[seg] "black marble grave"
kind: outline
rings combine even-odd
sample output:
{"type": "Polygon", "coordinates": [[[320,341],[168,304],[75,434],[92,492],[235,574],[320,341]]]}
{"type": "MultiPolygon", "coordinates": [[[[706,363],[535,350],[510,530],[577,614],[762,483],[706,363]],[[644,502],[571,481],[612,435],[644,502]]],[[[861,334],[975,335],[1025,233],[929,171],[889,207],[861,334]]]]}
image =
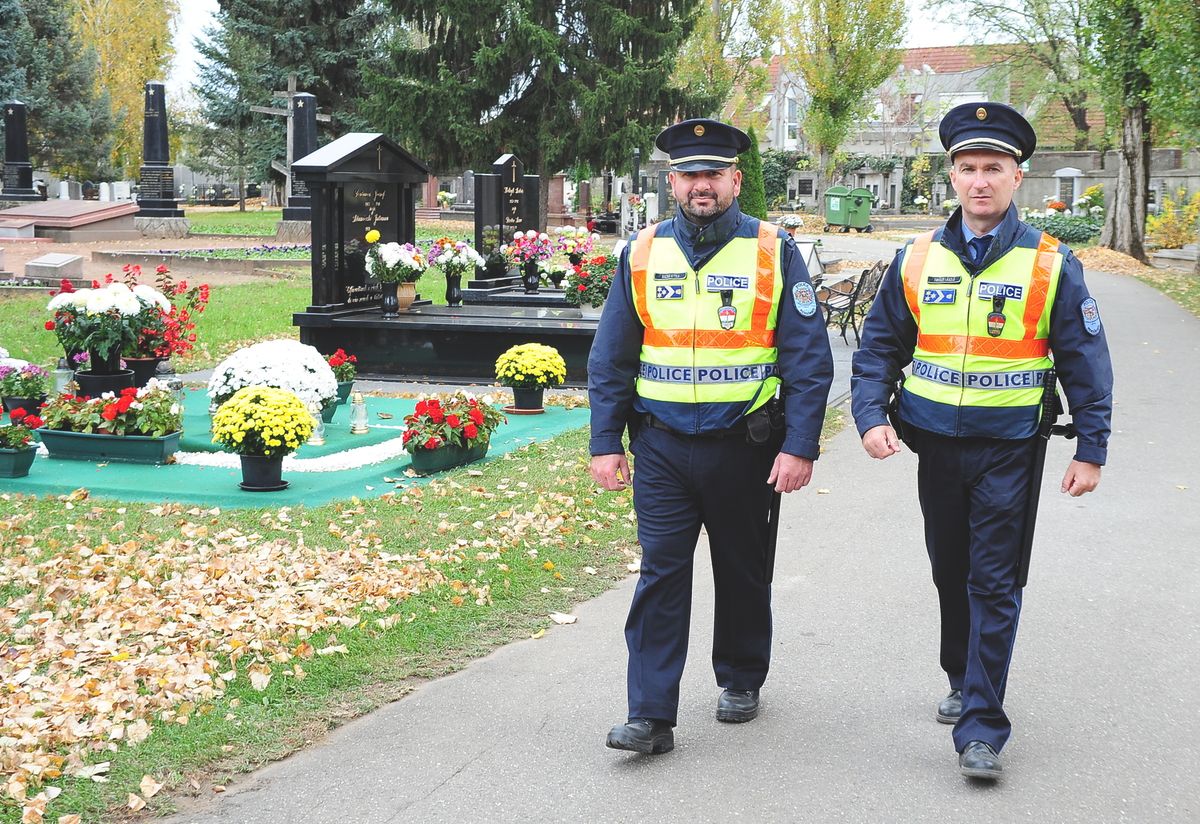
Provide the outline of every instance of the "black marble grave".
{"type": "MultiPolygon", "coordinates": [[[[317,117],[317,104],[315,95],[305,93],[298,93],[291,98],[293,127],[292,134],[292,158],[297,159],[304,158],[317,150],[318,146],[317,117]]],[[[293,168],[292,172],[291,191],[287,205],[283,211],[282,219],[286,221],[296,220],[309,221],[312,217],[312,202],[306,182],[297,177],[293,168]]]]}
{"type": "Polygon", "coordinates": [[[139,191],[138,195],[139,217],[157,217],[182,218],[185,214],[178,206],[175,196],[174,170],[169,161],[169,146],[165,88],[163,82],[154,81],[145,83],[143,163],[140,169],[139,191]]]}
{"type": "Polygon", "coordinates": [[[0,194],[0,199],[14,201],[39,201],[44,198],[33,188],[32,169],[28,146],[27,117],[27,105],[14,99],[4,104],[5,146],[2,181],[4,190],[0,194]]]}

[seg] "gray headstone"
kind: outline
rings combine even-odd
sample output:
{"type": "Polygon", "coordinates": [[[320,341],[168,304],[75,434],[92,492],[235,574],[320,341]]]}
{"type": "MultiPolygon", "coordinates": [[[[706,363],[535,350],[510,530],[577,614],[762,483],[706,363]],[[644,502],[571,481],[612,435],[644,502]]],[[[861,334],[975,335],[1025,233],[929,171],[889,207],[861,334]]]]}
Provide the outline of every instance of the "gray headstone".
{"type": "Polygon", "coordinates": [[[58,199],[67,200],[71,199],[70,196],[70,191],[69,182],[64,180],[59,182],[58,189],[58,199]]]}
{"type": "Polygon", "coordinates": [[[2,248],[0,248],[0,273],[4,273],[7,274],[7,271],[5,267],[5,250],[2,248]]]}
{"type": "Polygon", "coordinates": [[[101,182],[99,185],[98,200],[102,202],[109,202],[113,200],[112,193],[112,187],[110,183],[106,182],[101,182]]]}
{"type": "Polygon", "coordinates": [[[55,280],[63,278],[83,278],[83,256],[58,253],[50,253],[29,261],[25,267],[25,277],[55,280]]]}
{"type": "Polygon", "coordinates": [[[469,204],[474,202],[474,193],[475,189],[474,182],[474,172],[470,169],[463,172],[462,181],[462,193],[458,205],[469,204]]]}
{"type": "Polygon", "coordinates": [[[131,184],[127,181],[117,181],[112,183],[112,199],[115,201],[127,201],[132,199],[131,184]]]}

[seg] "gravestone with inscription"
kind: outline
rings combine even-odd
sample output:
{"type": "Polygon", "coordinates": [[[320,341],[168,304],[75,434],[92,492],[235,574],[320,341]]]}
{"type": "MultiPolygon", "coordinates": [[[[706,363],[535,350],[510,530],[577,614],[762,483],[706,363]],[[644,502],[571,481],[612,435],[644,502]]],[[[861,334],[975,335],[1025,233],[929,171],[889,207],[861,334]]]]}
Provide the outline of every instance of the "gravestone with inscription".
{"type": "Polygon", "coordinates": [[[352,132],[293,162],[293,175],[306,186],[312,201],[312,301],[306,313],[295,315],[304,341],[306,325],[322,325],[316,315],[376,309],[381,295],[379,284],[368,277],[365,264],[367,231],[379,230],[381,242],[415,242],[415,195],[431,170],[383,134],[352,132]]]}
{"type": "Polygon", "coordinates": [[[143,163],[140,169],[138,203],[140,210],[138,218],[182,218],[184,214],[175,200],[174,171],[170,164],[167,115],[164,83],[155,81],[145,83],[143,163]]]}
{"type": "Polygon", "coordinates": [[[475,247],[487,262],[477,274],[479,279],[485,280],[510,277],[509,267],[498,249],[518,231],[538,230],[540,179],[538,175],[526,175],[522,161],[512,154],[505,154],[495,161],[490,174],[475,173],[475,247]]]}
{"type": "Polygon", "coordinates": [[[5,146],[2,181],[4,190],[0,195],[0,200],[19,201],[30,201],[43,199],[33,187],[32,172],[28,146],[27,119],[27,104],[14,100],[4,104],[5,146]]]}
{"type": "MultiPolygon", "coordinates": [[[[303,158],[316,151],[318,147],[317,118],[317,104],[315,95],[305,93],[297,93],[291,99],[290,103],[292,111],[292,158],[303,158]]],[[[295,177],[294,168],[292,172],[291,193],[283,213],[283,221],[311,221],[311,199],[305,182],[295,177]]]]}

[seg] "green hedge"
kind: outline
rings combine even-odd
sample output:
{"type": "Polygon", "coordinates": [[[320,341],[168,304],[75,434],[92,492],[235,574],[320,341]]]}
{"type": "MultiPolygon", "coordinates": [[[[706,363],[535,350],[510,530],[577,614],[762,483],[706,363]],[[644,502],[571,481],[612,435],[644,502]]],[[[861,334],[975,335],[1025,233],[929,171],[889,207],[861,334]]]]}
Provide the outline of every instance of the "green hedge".
{"type": "Polygon", "coordinates": [[[1027,218],[1026,222],[1033,227],[1043,230],[1064,243],[1071,244],[1078,244],[1085,243],[1096,237],[1101,233],[1103,226],[1103,219],[1087,216],[1078,216],[1056,215],[1051,217],[1027,218]]]}

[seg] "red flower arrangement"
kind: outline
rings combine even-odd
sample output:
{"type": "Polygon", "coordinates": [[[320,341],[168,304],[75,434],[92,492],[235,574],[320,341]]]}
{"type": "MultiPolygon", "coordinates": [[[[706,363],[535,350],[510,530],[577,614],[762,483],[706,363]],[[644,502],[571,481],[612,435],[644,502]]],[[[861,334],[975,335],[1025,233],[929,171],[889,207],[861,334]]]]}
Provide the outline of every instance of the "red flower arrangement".
{"type": "Polygon", "coordinates": [[[98,398],[62,394],[45,404],[42,411],[47,428],[54,430],[117,435],[145,435],[159,437],[182,429],[182,412],[172,392],[162,382],[152,379],[144,388],[126,387],[117,396],[109,392],[98,398]]]}
{"type": "Polygon", "coordinates": [[[175,282],[166,266],[160,264],[156,269],[156,286],[171,303],[171,310],[162,314],[161,325],[143,331],[147,333],[154,332],[158,334],[148,335],[147,345],[155,343],[154,354],[159,357],[168,357],[172,355],[186,355],[195,345],[197,337],[194,331],[196,324],[192,316],[204,312],[210,299],[210,288],[207,283],[189,287],[186,281],[175,282]]]}
{"type": "Polygon", "coordinates": [[[19,450],[29,448],[32,441],[32,430],[43,426],[43,420],[36,415],[27,413],[23,408],[16,408],[9,413],[10,424],[0,428],[0,448],[19,450]]]}
{"type": "Polygon", "coordinates": [[[419,400],[413,413],[405,417],[406,429],[403,436],[403,444],[409,452],[422,449],[431,450],[448,445],[467,447],[489,442],[492,432],[507,420],[495,407],[465,392],[458,392],[441,400],[437,397],[419,400]]]}
{"type": "Polygon", "coordinates": [[[347,355],[343,349],[339,348],[325,359],[334,372],[335,379],[339,382],[353,381],[357,373],[357,357],[353,355],[347,355]]]}
{"type": "Polygon", "coordinates": [[[586,306],[597,307],[603,305],[611,288],[616,266],[616,257],[604,255],[597,255],[585,260],[568,274],[564,295],[566,302],[574,306],[586,306]]]}

